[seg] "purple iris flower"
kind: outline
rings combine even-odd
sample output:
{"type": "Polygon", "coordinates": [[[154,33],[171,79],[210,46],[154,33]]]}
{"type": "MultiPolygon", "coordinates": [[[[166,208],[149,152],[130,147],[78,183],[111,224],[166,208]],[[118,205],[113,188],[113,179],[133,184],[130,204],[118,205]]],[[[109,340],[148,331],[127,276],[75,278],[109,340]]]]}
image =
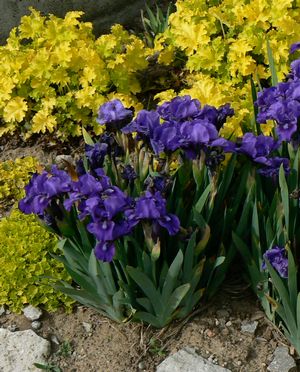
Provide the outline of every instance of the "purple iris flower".
{"type": "Polygon", "coordinates": [[[72,182],[71,177],[64,171],[58,170],[56,166],[52,166],[51,172],[49,173],[45,171],[40,174],[35,173],[29,183],[25,188],[26,196],[20,200],[19,204],[19,208],[23,213],[28,214],[33,213],[39,215],[43,215],[46,209],[50,204],[52,200],[67,192],[71,190],[71,186],[72,182]]]}
{"type": "Polygon", "coordinates": [[[187,121],[182,124],[180,128],[180,132],[183,138],[183,143],[184,141],[185,146],[194,145],[200,145],[207,144],[212,141],[218,138],[218,132],[215,126],[207,120],[196,119],[192,121],[187,121]]]}
{"type": "Polygon", "coordinates": [[[140,220],[148,220],[152,221],[154,225],[159,225],[167,229],[170,235],[175,235],[179,230],[180,226],[180,222],[177,216],[172,214],[167,213],[166,206],[166,200],[162,197],[160,192],[156,192],[153,195],[150,191],[146,191],[144,196],[139,197],[136,201],[135,208],[127,211],[126,210],[125,214],[129,222],[133,225],[138,224],[140,220]]]}
{"type": "Polygon", "coordinates": [[[152,137],[154,129],[160,126],[160,119],[159,114],[155,111],[153,111],[141,110],[138,114],[135,120],[134,120],[122,129],[122,132],[126,134],[137,132],[138,134],[138,139],[142,139],[152,137]]]}
{"type": "Polygon", "coordinates": [[[300,49],[300,42],[295,42],[297,43],[292,44],[290,48],[290,53],[292,54],[296,51],[300,49]]]}
{"type": "Polygon", "coordinates": [[[137,177],[137,175],[133,167],[129,164],[127,164],[124,168],[121,173],[121,177],[125,180],[126,180],[130,182],[134,181],[137,177]]]}
{"type": "Polygon", "coordinates": [[[122,212],[131,205],[132,201],[132,199],[126,195],[122,190],[115,186],[110,186],[112,187],[107,188],[102,194],[103,201],[106,212],[107,211],[109,218],[114,218],[118,213],[122,212]]]}
{"type": "Polygon", "coordinates": [[[262,135],[256,136],[252,133],[245,133],[243,137],[240,145],[237,151],[241,153],[245,154],[251,158],[255,161],[259,158],[258,163],[267,163],[267,159],[271,152],[279,148],[280,144],[278,141],[274,140],[274,138],[270,136],[266,136],[262,135]]]}
{"type": "Polygon", "coordinates": [[[294,81],[295,79],[295,81],[299,79],[300,79],[300,59],[298,59],[294,61],[291,63],[292,77],[294,81]]]}
{"type": "Polygon", "coordinates": [[[157,108],[157,111],[161,117],[165,120],[170,121],[183,121],[191,118],[195,118],[199,114],[200,110],[200,103],[197,99],[193,99],[188,95],[181,97],[177,97],[168,102],[163,104],[157,108]]]}
{"type": "Polygon", "coordinates": [[[178,124],[173,122],[166,122],[156,127],[150,140],[151,145],[154,152],[157,155],[163,152],[169,151],[173,151],[179,148],[181,144],[181,140],[178,131],[178,124]]]}
{"type": "Polygon", "coordinates": [[[85,152],[86,156],[89,161],[90,168],[93,169],[101,168],[103,167],[104,159],[107,153],[108,147],[109,146],[105,143],[100,143],[98,142],[93,146],[86,144],[85,147],[85,152]]]}
{"type": "Polygon", "coordinates": [[[122,103],[119,99],[114,99],[114,100],[107,102],[100,106],[98,113],[98,118],[96,119],[99,124],[102,125],[108,124],[106,125],[112,124],[123,121],[127,121],[131,119],[132,117],[132,111],[125,108],[122,103]]]}
{"type": "MultiPolygon", "coordinates": [[[[289,174],[290,170],[289,161],[287,158],[273,157],[275,158],[269,158],[267,162],[263,161],[264,167],[258,170],[258,174],[259,173],[264,176],[267,177],[273,178],[278,176],[280,167],[282,164],[285,174],[289,174]]],[[[257,158],[256,161],[259,162],[259,158],[257,158]]]]}
{"type": "Polygon", "coordinates": [[[231,107],[230,104],[227,104],[220,106],[218,110],[217,122],[216,125],[217,129],[220,129],[226,121],[228,117],[230,117],[234,116],[234,111],[231,107]]]}
{"type": "Polygon", "coordinates": [[[100,243],[99,241],[95,247],[94,252],[97,259],[102,261],[105,262],[111,262],[115,254],[115,246],[113,242],[107,241],[101,241],[100,243]]]}
{"type": "MultiPolygon", "coordinates": [[[[264,260],[268,260],[269,262],[282,278],[287,278],[288,276],[288,258],[286,257],[286,253],[285,248],[275,246],[271,249],[267,250],[263,256],[264,260]]],[[[262,269],[266,271],[267,267],[265,261],[264,261],[262,265],[262,269]]]]}

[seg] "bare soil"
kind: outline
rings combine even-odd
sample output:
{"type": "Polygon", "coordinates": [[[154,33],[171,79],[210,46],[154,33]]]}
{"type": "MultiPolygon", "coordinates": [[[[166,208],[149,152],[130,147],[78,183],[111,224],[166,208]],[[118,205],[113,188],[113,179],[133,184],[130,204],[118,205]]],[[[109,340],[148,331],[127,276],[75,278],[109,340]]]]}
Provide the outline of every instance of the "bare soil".
{"type": "MultiPolygon", "coordinates": [[[[247,372],[266,371],[276,347],[283,344],[288,345],[278,330],[268,321],[251,292],[246,291],[247,296],[236,299],[222,289],[213,302],[207,306],[197,309],[189,319],[173,324],[160,331],[137,323],[118,324],[81,305],[77,306],[72,314],[67,314],[62,310],[52,314],[45,313],[41,319],[42,327],[36,333],[52,342],[52,354],[48,363],[60,367],[63,372],[131,372],[140,371],[153,372],[161,361],[169,355],[186,346],[193,347],[201,355],[234,372],[247,372]],[[258,321],[258,326],[254,334],[241,332],[241,325],[243,321],[249,322],[258,321]]],[[[22,330],[31,329],[31,322],[22,315],[11,314],[0,317],[0,326],[22,330]]],[[[290,352],[294,354],[294,349],[290,346],[290,352]]]]}

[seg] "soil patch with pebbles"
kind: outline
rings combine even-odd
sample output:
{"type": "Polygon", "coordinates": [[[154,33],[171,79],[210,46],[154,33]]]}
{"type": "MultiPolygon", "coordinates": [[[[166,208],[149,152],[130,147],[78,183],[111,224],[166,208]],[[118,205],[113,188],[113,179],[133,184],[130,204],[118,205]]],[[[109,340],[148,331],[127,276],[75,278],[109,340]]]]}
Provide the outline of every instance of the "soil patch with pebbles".
{"type": "MultiPolygon", "coordinates": [[[[200,355],[234,372],[241,371],[249,372],[266,371],[277,346],[286,344],[286,341],[278,331],[265,317],[264,313],[260,309],[254,296],[235,299],[221,290],[211,305],[196,311],[188,320],[176,323],[162,330],[157,330],[137,323],[117,324],[100,315],[96,312],[83,306],[77,306],[72,314],[66,314],[62,310],[52,314],[45,313],[41,319],[41,328],[36,333],[52,342],[52,355],[48,363],[60,367],[63,372],[98,372],[112,371],[117,372],[154,371],[159,363],[167,356],[187,346],[194,348],[200,355]],[[254,333],[242,332],[242,324],[258,322],[254,333]]],[[[0,316],[1,327],[22,330],[31,328],[31,323],[23,315],[9,314],[0,316]]]]}

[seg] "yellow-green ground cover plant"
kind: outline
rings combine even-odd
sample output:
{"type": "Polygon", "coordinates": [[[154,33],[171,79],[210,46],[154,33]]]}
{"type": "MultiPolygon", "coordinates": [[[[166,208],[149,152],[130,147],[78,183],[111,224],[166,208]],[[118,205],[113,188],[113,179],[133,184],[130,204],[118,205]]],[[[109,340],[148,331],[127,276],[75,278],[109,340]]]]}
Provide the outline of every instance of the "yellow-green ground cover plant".
{"type": "Polygon", "coordinates": [[[6,205],[11,204],[19,200],[23,196],[24,192],[24,187],[28,182],[31,176],[31,173],[35,171],[37,167],[38,163],[37,159],[30,157],[23,158],[19,158],[14,161],[10,160],[2,162],[0,162],[0,207],[2,204],[6,205]]]}
{"type": "Polygon", "coordinates": [[[0,305],[5,305],[12,311],[19,313],[27,303],[36,306],[40,306],[46,310],[52,312],[63,306],[69,312],[72,308],[73,300],[51,287],[49,278],[62,279],[70,282],[70,278],[61,263],[50,256],[57,251],[57,239],[53,235],[44,229],[34,216],[25,216],[15,209],[9,216],[0,220],[0,261],[1,265],[0,282],[0,305]]]}
{"type": "Polygon", "coordinates": [[[49,277],[71,281],[62,264],[58,263],[51,255],[57,251],[57,238],[52,234],[46,231],[33,216],[25,216],[11,205],[25,195],[24,187],[36,170],[38,163],[36,158],[28,157],[14,161],[0,162],[0,203],[2,215],[6,213],[7,217],[0,219],[0,261],[1,265],[0,282],[0,305],[6,305],[11,311],[18,312],[28,303],[35,306],[40,306],[49,311],[54,311],[63,306],[67,311],[71,310],[73,302],[70,298],[54,290],[49,284],[49,277]]]}

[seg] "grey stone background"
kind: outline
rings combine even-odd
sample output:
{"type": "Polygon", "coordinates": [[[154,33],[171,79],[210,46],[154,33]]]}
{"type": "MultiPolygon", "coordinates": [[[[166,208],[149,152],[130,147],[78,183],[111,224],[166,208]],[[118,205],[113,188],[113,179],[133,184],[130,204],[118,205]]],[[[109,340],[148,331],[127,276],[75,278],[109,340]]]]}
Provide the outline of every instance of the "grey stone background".
{"type": "MultiPolygon", "coordinates": [[[[0,44],[4,44],[12,28],[19,25],[21,17],[30,13],[29,7],[33,7],[38,10],[46,14],[52,13],[62,18],[68,11],[79,10],[86,12],[82,20],[93,22],[94,32],[96,36],[109,31],[112,24],[116,23],[120,23],[127,26],[135,28],[140,24],[140,10],[145,6],[145,0],[0,0],[0,44]]],[[[154,0],[147,0],[147,4],[155,4],[154,0]]],[[[166,1],[156,1],[160,5],[166,1]]]]}

